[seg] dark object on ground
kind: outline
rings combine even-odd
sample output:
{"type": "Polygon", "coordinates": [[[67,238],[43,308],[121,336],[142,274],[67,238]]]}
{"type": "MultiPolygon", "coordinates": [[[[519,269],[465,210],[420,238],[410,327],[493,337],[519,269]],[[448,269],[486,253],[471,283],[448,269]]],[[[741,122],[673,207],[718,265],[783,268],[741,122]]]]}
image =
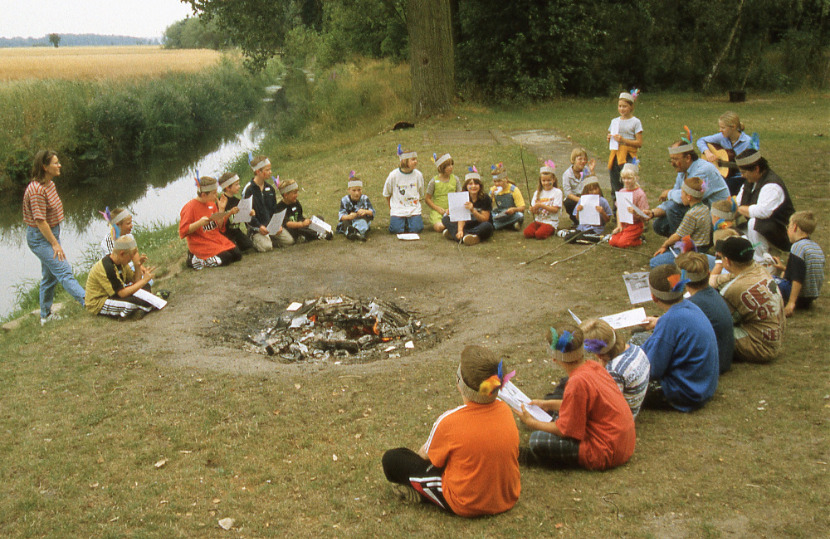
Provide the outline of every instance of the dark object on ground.
{"type": "Polygon", "coordinates": [[[415,124],[410,122],[400,121],[393,126],[392,131],[396,130],[414,128],[415,124]]]}

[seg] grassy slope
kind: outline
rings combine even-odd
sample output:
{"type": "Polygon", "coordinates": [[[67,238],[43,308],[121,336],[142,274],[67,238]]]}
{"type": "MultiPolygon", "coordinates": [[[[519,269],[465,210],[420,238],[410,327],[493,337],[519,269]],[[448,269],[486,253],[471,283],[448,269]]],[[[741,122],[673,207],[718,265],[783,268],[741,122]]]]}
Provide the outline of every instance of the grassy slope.
{"type": "MultiPolygon", "coordinates": [[[[522,499],[508,515],[471,521],[449,518],[425,507],[405,507],[389,498],[378,462],[383,449],[400,445],[419,446],[438,413],[457,404],[451,385],[453,357],[427,367],[411,362],[392,365],[367,377],[323,369],[302,379],[242,376],[168,368],[164,357],[140,357],[122,351],[132,326],[95,324],[80,314],[43,331],[31,324],[0,341],[2,430],[2,486],[0,530],[4,535],[118,535],[134,531],[147,536],[218,535],[217,518],[234,517],[243,536],[302,535],[550,536],[636,536],[819,535],[827,530],[828,395],[826,292],[815,311],[789,321],[787,350],[773,366],[738,366],[725,377],[714,402],[697,414],[644,413],[638,421],[638,449],[630,464],[611,472],[525,470],[522,499]],[[95,328],[113,330],[107,337],[90,335],[95,328]]],[[[397,141],[412,145],[422,154],[448,149],[461,161],[486,165],[500,159],[517,169],[517,148],[454,146],[447,148],[424,148],[434,130],[557,128],[602,157],[605,129],[615,109],[613,100],[569,100],[526,108],[492,110],[470,106],[457,110],[458,117],[430,120],[411,131],[371,135],[403,115],[398,108],[356,125],[348,133],[264,148],[282,176],[299,179],[305,208],[332,216],[350,168],[362,173],[377,207],[381,208],[380,185],[395,161],[391,156],[397,141]]],[[[764,96],[737,109],[751,130],[761,131],[771,164],[787,182],[800,208],[809,206],[827,216],[827,139],[811,136],[826,130],[826,109],[816,108],[825,95],[764,96]]],[[[643,178],[652,201],[672,176],[664,149],[686,122],[698,133],[709,133],[728,104],[691,95],[645,96],[637,112],[646,128],[643,178]]],[[[540,354],[515,350],[508,354],[512,363],[521,362],[529,393],[542,393],[554,377],[540,354]]],[[[552,273],[555,284],[586,292],[595,282],[579,276],[595,271],[596,260],[578,259],[564,271],[552,273]]],[[[518,241],[496,254],[520,260],[551,246],[518,241]]],[[[643,261],[623,255],[602,262],[612,276],[643,261]]],[[[619,291],[587,292],[582,305],[620,299],[619,291]]],[[[155,256],[170,263],[183,248],[174,240],[155,256]]],[[[527,342],[535,343],[542,320],[528,326],[527,342]]],[[[827,222],[815,236],[828,252],[827,222]]],[[[490,245],[483,245],[479,256],[494,252],[490,245]]]]}

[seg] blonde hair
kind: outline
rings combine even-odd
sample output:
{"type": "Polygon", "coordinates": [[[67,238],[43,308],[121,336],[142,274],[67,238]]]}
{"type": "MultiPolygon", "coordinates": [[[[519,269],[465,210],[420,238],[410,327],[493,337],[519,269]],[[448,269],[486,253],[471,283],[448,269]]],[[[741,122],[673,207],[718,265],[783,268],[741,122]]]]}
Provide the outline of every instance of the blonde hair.
{"type": "Polygon", "coordinates": [[[790,218],[790,223],[794,224],[802,231],[809,236],[814,232],[817,224],[817,221],[812,211],[806,210],[793,213],[790,218]]]}
{"type": "Polygon", "coordinates": [[[713,232],[713,244],[714,244],[729,237],[740,236],[740,235],[735,229],[731,228],[723,228],[713,232]]]}
{"type": "Polygon", "coordinates": [[[579,147],[581,148],[574,148],[571,153],[570,156],[570,161],[572,164],[575,163],[576,158],[581,155],[584,155],[587,161],[588,156],[587,151],[583,148],[579,147]]]}
{"type": "Polygon", "coordinates": [[[733,128],[738,130],[742,134],[745,128],[739,117],[735,112],[731,111],[727,111],[719,117],[719,121],[725,125],[733,128]]]}
{"type": "Polygon", "coordinates": [[[621,354],[625,349],[625,341],[618,336],[615,331],[606,321],[597,319],[589,319],[582,322],[579,327],[582,331],[585,340],[594,339],[603,341],[607,344],[614,343],[608,351],[602,354],[612,358],[621,354]]]}

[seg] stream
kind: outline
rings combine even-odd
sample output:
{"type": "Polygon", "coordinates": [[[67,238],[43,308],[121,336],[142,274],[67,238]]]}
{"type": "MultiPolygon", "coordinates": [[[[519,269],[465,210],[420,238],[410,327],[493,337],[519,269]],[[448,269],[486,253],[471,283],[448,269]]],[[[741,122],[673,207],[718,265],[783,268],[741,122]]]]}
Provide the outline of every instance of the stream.
{"type": "MultiPolygon", "coordinates": [[[[242,155],[257,148],[265,135],[253,122],[234,137],[229,138],[197,160],[185,165],[173,166],[167,164],[154,166],[146,171],[132,170],[117,174],[120,180],[117,184],[108,179],[68,188],[62,177],[56,179],[57,189],[64,205],[65,219],[61,226],[61,243],[76,273],[87,270],[84,253],[94,248],[97,256],[98,245],[108,230],[108,225],[97,211],[106,208],[126,207],[132,212],[134,223],[139,226],[152,224],[169,225],[178,221],[180,209],[195,193],[194,182],[195,172],[217,178],[242,155]]],[[[8,200],[0,204],[0,273],[3,277],[0,287],[0,318],[8,316],[14,309],[18,289],[38,286],[41,272],[40,262],[28,248],[25,238],[25,226],[22,221],[22,194],[20,200],[8,200]]],[[[243,186],[248,178],[242,178],[243,186]]]]}

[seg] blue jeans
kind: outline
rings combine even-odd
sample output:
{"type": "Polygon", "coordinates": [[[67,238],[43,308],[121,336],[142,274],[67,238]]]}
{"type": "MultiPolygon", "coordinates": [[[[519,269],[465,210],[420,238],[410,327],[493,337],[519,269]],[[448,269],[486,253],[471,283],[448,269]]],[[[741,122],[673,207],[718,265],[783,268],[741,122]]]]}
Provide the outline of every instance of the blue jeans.
{"type": "MultiPolygon", "coordinates": [[[[464,235],[477,235],[482,242],[488,239],[494,234],[494,226],[488,221],[474,223],[466,222],[464,229],[464,235]]],[[[458,222],[451,222],[448,214],[442,218],[442,223],[449,232],[450,237],[454,240],[458,230],[458,222]]]]}
{"type": "Polygon", "coordinates": [[[517,222],[522,222],[525,215],[521,212],[516,212],[511,215],[503,214],[500,216],[494,218],[493,223],[495,230],[499,230],[504,228],[511,227],[517,222]]]}
{"type": "Polygon", "coordinates": [[[421,214],[408,217],[404,217],[390,216],[389,233],[398,234],[406,232],[411,233],[419,233],[423,231],[424,227],[423,220],[421,214]]]}
{"type": "MultiPolygon", "coordinates": [[[[85,291],[75,279],[71,266],[67,260],[61,261],[54,257],[54,251],[51,245],[37,227],[27,226],[27,243],[30,249],[37,257],[41,261],[42,275],[39,292],[40,316],[45,319],[51,312],[56,285],[60,283],[69,294],[82,305],[84,305],[85,291]]],[[[60,225],[56,225],[51,230],[56,239],[60,240],[60,225]]]]}
{"type": "Polygon", "coordinates": [[[656,234],[666,237],[670,237],[678,228],[689,208],[689,206],[679,205],[671,201],[666,201],[657,206],[665,211],[667,215],[659,217],[652,222],[652,227],[656,234]]]}

